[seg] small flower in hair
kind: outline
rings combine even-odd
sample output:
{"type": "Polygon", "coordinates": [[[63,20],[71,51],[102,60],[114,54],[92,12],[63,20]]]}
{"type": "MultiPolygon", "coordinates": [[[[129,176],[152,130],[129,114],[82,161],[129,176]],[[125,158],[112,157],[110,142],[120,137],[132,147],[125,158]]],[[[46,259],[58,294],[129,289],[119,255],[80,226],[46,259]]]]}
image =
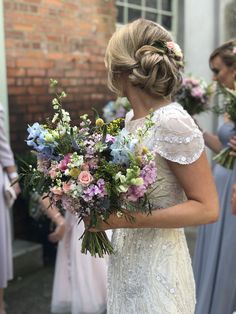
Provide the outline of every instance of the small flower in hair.
{"type": "Polygon", "coordinates": [[[172,50],[174,54],[178,57],[182,58],[183,56],[183,55],[182,51],[180,47],[177,43],[171,42],[167,42],[167,47],[171,50],[172,50]]]}
{"type": "Polygon", "coordinates": [[[166,45],[168,49],[173,50],[175,45],[174,42],[170,41],[171,42],[166,42],[166,45]]]}
{"type": "Polygon", "coordinates": [[[181,49],[179,45],[172,41],[166,42],[159,40],[157,40],[151,45],[156,48],[164,54],[172,53],[177,57],[181,59],[183,58],[183,54],[181,49]]]}

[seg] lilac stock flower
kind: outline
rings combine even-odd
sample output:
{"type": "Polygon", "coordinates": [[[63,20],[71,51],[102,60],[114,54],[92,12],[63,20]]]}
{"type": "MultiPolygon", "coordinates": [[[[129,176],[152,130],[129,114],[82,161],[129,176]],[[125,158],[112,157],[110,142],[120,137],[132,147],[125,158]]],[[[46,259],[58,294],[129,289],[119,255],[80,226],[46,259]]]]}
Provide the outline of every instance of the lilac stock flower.
{"type": "Polygon", "coordinates": [[[129,201],[135,202],[142,197],[143,197],[147,189],[145,186],[146,185],[141,185],[137,186],[133,185],[129,187],[127,192],[124,195],[125,199],[127,199],[129,201]]]}
{"type": "Polygon", "coordinates": [[[105,186],[105,181],[103,179],[99,179],[96,184],[92,184],[85,190],[84,191],[82,196],[85,201],[91,201],[95,196],[99,198],[103,198],[107,194],[105,186]]]}
{"type": "Polygon", "coordinates": [[[141,177],[143,178],[145,187],[147,187],[155,182],[157,177],[157,169],[154,161],[152,161],[147,165],[145,165],[143,169],[141,171],[141,177]]]}
{"type": "Polygon", "coordinates": [[[115,142],[115,137],[109,134],[107,134],[105,140],[106,143],[110,143],[108,142],[113,143],[115,142]]]}

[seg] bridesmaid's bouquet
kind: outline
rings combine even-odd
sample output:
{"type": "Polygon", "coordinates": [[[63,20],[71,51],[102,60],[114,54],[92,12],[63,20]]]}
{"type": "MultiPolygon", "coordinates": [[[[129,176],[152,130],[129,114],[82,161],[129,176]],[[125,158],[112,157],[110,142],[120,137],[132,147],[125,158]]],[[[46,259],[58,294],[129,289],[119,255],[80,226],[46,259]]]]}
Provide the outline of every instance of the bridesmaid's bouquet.
{"type": "Polygon", "coordinates": [[[176,101],[181,104],[186,111],[192,116],[196,114],[199,114],[208,110],[209,110],[209,106],[210,98],[212,94],[212,90],[211,85],[208,85],[205,81],[198,79],[197,79],[192,76],[188,76],[183,78],[181,86],[175,96],[175,101],[176,101]]]}
{"type": "Polygon", "coordinates": [[[109,122],[118,118],[124,118],[126,114],[131,108],[131,106],[127,98],[125,97],[119,97],[114,101],[110,101],[104,106],[103,111],[103,117],[106,122],[109,122]]]}
{"type": "MultiPolygon", "coordinates": [[[[236,81],[235,81],[233,90],[220,85],[219,84],[218,93],[224,97],[224,104],[222,109],[218,104],[213,107],[213,111],[218,114],[227,114],[229,118],[235,125],[236,127],[236,81]]],[[[234,162],[236,157],[231,155],[231,149],[232,148],[229,147],[225,148],[218,154],[213,158],[217,163],[228,169],[233,169],[234,165],[234,162]]]]}
{"type": "MultiPolygon", "coordinates": [[[[147,148],[142,145],[142,141],[153,125],[151,113],[146,119],[144,128],[137,130],[136,134],[131,134],[122,128],[123,119],[117,119],[107,124],[98,116],[93,124],[86,114],[82,116],[79,126],[71,126],[69,113],[62,108],[62,101],[66,96],[65,92],[56,93],[56,97],[52,101],[52,105],[55,112],[53,119],[42,124],[36,123],[28,127],[28,133],[27,144],[37,156],[37,167],[28,166],[22,174],[25,186],[35,192],[49,197],[51,203],[62,210],[67,210],[77,215],[79,223],[86,216],[90,216],[90,226],[98,229],[101,221],[106,221],[111,214],[122,215],[132,220],[132,211],[150,212],[151,208],[148,199],[148,194],[157,177],[157,171],[154,156],[147,148]]],[[[102,257],[106,254],[113,254],[113,249],[104,231],[95,233],[85,230],[82,236],[82,253],[90,252],[94,256],[102,257]]],[[[57,88],[57,81],[51,80],[51,87],[57,88]]]]}

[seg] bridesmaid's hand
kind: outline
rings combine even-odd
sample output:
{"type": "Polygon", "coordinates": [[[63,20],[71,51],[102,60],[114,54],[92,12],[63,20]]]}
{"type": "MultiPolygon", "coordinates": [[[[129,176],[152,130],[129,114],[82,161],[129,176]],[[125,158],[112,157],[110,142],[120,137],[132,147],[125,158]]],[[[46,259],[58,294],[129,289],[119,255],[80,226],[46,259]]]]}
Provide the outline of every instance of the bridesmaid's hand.
{"type": "Polygon", "coordinates": [[[17,182],[13,182],[12,185],[13,183],[12,187],[14,190],[16,194],[17,197],[21,192],[21,189],[19,183],[17,182]]]}
{"type": "Polygon", "coordinates": [[[233,185],[232,196],[232,200],[231,198],[232,206],[232,212],[235,216],[236,214],[236,184],[233,185]]]}
{"type": "Polygon", "coordinates": [[[50,234],[49,234],[48,238],[50,242],[55,243],[59,241],[64,237],[65,231],[65,220],[62,216],[60,219],[60,223],[56,225],[58,226],[56,227],[55,231],[50,234]]]}
{"type": "Polygon", "coordinates": [[[227,144],[231,147],[232,151],[230,153],[230,155],[235,156],[236,156],[236,136],[234,136],[229,140],[231,141],[227,144]]]}

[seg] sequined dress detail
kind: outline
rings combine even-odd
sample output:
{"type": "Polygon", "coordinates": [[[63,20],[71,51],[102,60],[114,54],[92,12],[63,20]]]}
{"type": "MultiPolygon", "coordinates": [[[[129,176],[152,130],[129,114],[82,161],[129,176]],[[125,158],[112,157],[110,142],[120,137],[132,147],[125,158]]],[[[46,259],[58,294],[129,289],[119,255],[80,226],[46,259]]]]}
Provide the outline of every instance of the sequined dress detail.
{"type": "MultiPolygon", "coordinates": [[[[107,314],[193,314],[195,306],[195,288],[190,257],[183,228],[168,229],[148,228],[146,229],[118,229],[113,232],[112,242],[116,253],[110,257],[108,276],[108,301],[107,314]]],[[[151,195],[150,200],[153,208],[166,208],[181,203],[186,200],[185,194],[174,175],[170,170],[166,160],[170,160],[182,164],[190,164],[197,160],[204,149],[204,143],[201,132],[186,111],[178,103],[172,103],[155,111],[153,118],[155,125],[151,130],[144,142],[145,146],[156,151],[156,159],[158,174],[158,178],[164,178],[160,183],[156,183],[157,187],[151,195]]],[[[131,111],[126,115],[125,127],[129,132],[133,132],[144,125],[145,118],[132,120],[133,112],[131,111]]]]}

